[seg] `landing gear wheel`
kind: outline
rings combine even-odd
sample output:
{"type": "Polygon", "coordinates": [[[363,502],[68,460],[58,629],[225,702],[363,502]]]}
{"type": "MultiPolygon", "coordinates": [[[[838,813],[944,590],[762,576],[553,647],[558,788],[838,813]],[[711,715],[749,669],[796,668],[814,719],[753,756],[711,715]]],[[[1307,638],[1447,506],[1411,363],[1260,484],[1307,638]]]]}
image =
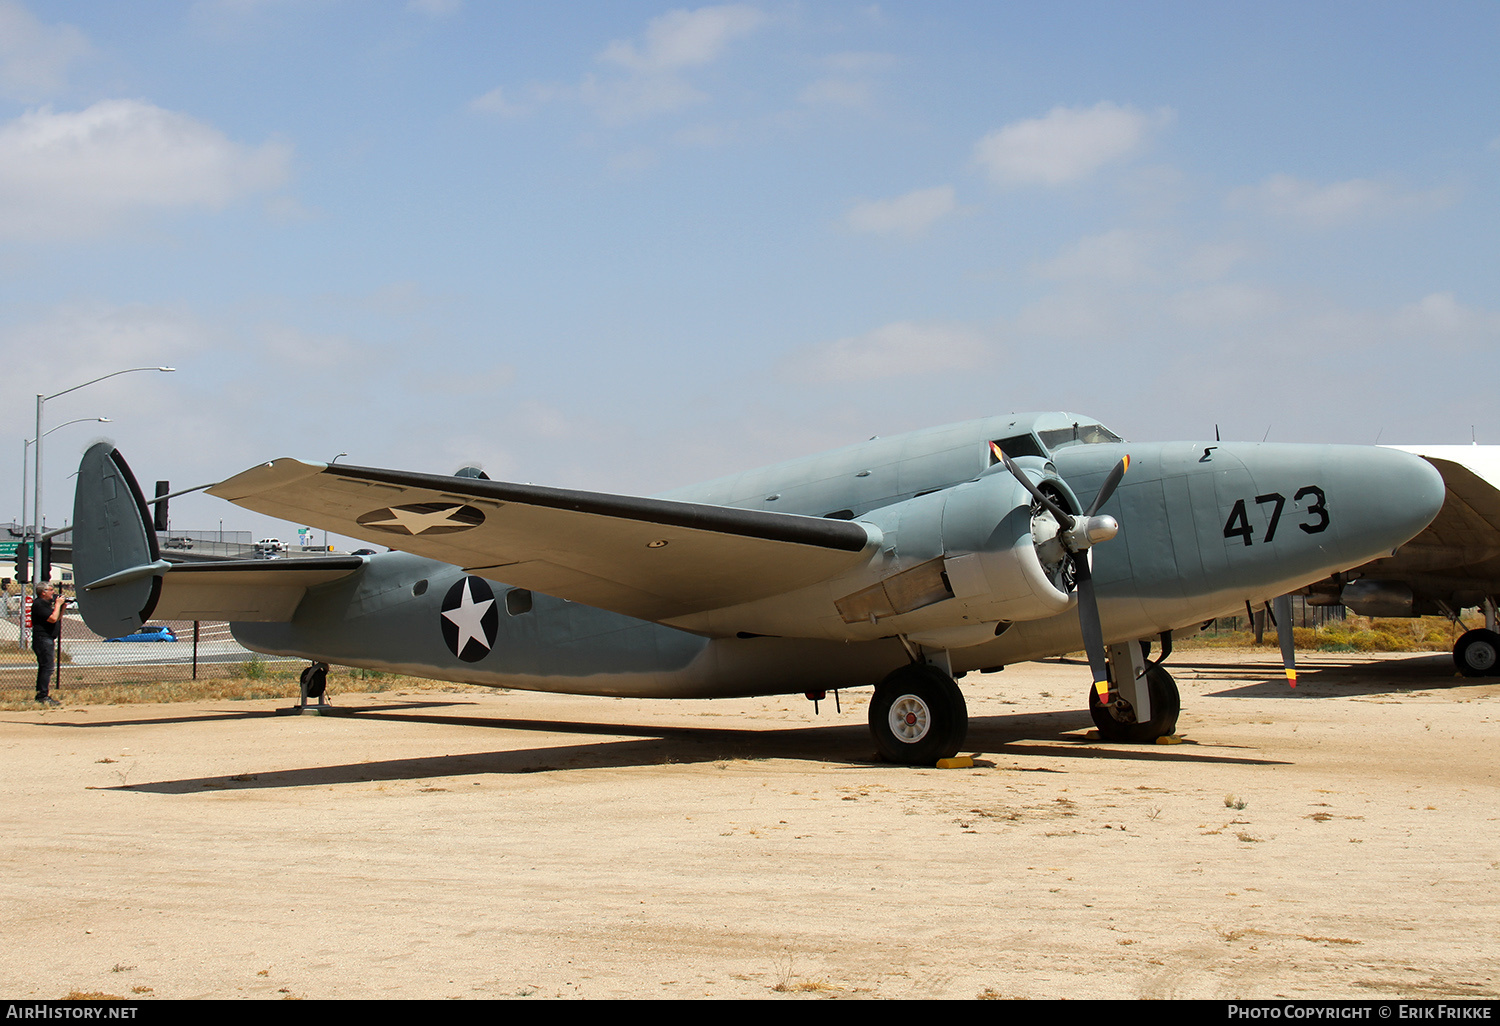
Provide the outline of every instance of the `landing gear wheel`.
{"type": "Polygon", "coordinates": [[[931,665],[913,664],[894,671],[878,684],[869,708],[869,726],[880,754],[890,762],[908,765],[931,765],[940,759],[955,756],[967,733],[967,709],[962,693],[951,677],[931,665]]]}
{"type": "Polygon", "coordinates": [[[1465,632],[1454,646],[1453,657],[1456,667],[1463,676],[1474,677],[1500,676],[1500,634],[1487,629],[1476,629],[1465,632]]]}
{"type": "Polygon", "coordinates": [[[305,685],[305,692],[307,697],[321,699],[325,693],[328,665],[321,663],[315,663],[301,671],[300,681],[305,685]]]}
{"type": "Polygon", "coordinates": [[[1096,688],[1089,691],[1089,711],[1102,740],[1111,742],[1150,743],[1175,731],[1180,709],[1180,695],[1174,680],[1166,670],[1158,666],[1147,669],[1146,680],[1152,711],[1151,719],[1144,723],[1136,721],[1135,711],[1129,704],[1119,699],[1107,706],[1100,702],[1096,688]]]}

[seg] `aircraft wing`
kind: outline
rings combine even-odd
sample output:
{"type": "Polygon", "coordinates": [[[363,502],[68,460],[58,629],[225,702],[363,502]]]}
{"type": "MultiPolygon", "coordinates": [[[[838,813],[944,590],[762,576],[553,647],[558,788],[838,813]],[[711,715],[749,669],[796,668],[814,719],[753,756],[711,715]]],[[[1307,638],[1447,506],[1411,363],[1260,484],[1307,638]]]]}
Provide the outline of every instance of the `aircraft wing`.
{"type": "Polygon", "coordinates": [[[629,496],[283,459],[248,470],[208,489],[209,493],[256,511],[456,565],[480,577],[648,620],[662,620],[761,598],[813,584],[867,560],[882,539],[878,530],[855,522],[629,496]]]}

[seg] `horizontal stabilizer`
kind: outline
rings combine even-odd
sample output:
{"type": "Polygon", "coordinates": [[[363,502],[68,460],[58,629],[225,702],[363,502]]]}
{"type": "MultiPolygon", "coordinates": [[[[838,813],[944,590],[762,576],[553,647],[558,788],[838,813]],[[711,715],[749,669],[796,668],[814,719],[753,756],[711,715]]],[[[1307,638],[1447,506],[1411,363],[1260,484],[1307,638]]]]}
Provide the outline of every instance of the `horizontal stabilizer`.
{"type": "Polygon", "coordinates": [[[173,565],[165,577],[155,613],[156,619],[290,622],[308,588],[342,578],[362,568],[364,560],[357,556],[319,558],[182,563],[173,565]]]}

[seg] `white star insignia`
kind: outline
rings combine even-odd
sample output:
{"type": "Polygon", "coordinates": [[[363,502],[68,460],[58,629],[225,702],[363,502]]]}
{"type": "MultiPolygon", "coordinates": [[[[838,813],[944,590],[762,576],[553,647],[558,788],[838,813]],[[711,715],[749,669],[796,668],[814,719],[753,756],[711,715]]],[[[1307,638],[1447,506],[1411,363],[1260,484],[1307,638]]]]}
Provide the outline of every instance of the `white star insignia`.
{"type": "Polygon", "coordinates": [[[475,526],[472,522],[461,519],[454,519],[452,515],[465,508],[461,506],[453,506],[429,512],[403,507],[393,507],[386,510],[391,519],[362,521],[365,526],[405,529],[410,535],[419,535],[428,530],[443,527],[465,528],[475,526]]]}
{"type": "Polygon", "coordinates": [[[476,640],[482,644],[487,652],[491,647],[482,626],[482,619],[494,603],[494,599],[488,599],[478,602],[474,601],[470,581],[465,579],[459,607],[442,613],[442,615],[458,627],[457,653],[463,653],[469,640],[476,640]]]}

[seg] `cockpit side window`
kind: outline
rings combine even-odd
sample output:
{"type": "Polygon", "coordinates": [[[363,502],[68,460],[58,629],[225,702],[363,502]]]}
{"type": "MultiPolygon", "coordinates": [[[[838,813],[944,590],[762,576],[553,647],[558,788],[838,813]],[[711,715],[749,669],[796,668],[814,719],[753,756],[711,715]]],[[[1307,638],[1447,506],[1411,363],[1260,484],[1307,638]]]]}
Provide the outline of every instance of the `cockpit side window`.
{"type": "Polygon", "coordinates": [[[995,446],[1012,458],[1027,456],[1046,457],[1047,454],[1032,434],[1026,434],[993,441],[990,452],[990,465],[1000,462],[999,456],[995,453],[995,446]]]}

